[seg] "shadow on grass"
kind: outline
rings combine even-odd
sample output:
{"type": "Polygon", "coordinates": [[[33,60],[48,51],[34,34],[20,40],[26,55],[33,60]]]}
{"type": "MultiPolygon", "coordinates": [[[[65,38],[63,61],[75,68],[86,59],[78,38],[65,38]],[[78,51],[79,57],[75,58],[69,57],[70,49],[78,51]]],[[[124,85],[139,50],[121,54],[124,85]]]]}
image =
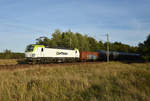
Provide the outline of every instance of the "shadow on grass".
{"type": "Polygon", "coordinates": [[[89,88],[83,92],[81,94],[82,98],[86,101],[90,101],[95,99],[99,101],[100,100],[101,100],[104,95],[105,89],[105,87],[101,85],[95,84],[93,85],[89,88]]]}
{"type": "Polygon", "coordinates": [[[29,64],[24,60],[26,59],[21,59],[16,62],[19,64],[29,64]]]}
{"type": "Polygon", "coordinates": [[[123,61],[119,61],[126,64],[139,63],[145,63],[147,61],[141,60],[121,60],[123,61]]]}

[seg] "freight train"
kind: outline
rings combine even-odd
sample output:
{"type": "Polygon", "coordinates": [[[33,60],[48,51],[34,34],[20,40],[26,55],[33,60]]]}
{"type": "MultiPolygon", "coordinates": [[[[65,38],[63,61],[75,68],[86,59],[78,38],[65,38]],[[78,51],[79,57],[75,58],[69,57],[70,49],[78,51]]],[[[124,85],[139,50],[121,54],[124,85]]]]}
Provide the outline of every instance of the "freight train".
{"type": "MultiPolygon", "coordinates": [[[[106,51],[102,50],[100,50],[95,52],[79,51],[79,50],[75,48],[75,49],[56,48],[50,48],[46,47],[43,45],[31,45],[27,46],[25,53],[25,59],[26,57],[25,61],[28,63],[44,63],[61,62],[65,62],[82,61],[105,61],[107,56],[106,55],[106,51]]],[[[109,56],[111,61],[112,60],[128,60],[137,59],[141,56],[138,54],[132,53],[116,52],[110,51],[109,56]]]]}

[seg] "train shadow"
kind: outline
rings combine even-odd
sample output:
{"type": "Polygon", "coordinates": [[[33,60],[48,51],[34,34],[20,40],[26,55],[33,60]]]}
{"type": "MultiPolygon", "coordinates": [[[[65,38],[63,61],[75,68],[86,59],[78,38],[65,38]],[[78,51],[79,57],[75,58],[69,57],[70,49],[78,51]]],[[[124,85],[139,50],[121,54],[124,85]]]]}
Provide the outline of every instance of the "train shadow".
{"type": "Polygon", "coordinates": [[[147,61],[141,60],[121,60],[118,62],[121,62],[126,64],[139,63],[145,63],[147,61]]]}
{"type": "Polygon", "coordinates": [[[19,64],[29,64],[23,59],[21,59],[16,62],[19,64]]]}
{"type": "Polygon", "coordinates": [[[84,91],[82,92],[81,93],[82,98],[86,101],[90,101],[95,99],[100,101],[101,99],[102,101],[102,98],[104,95],[105,90],[105,86],[103,85],[97,84],[93,84],[93,85],[84,91]]]}

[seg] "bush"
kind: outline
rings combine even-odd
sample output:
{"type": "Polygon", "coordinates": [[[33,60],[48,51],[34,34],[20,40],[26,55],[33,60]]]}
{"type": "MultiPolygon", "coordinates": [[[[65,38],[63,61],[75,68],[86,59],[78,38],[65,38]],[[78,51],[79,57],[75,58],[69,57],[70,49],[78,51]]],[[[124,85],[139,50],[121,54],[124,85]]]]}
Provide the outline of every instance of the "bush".
{"type": "Polygon", "coordinates": [[[3,53],[0,53],[0,59],[20,59],[25,57],[24,54],[25,53],[19,53],[11,52],[11,51],[6,49],[3,53]]]}

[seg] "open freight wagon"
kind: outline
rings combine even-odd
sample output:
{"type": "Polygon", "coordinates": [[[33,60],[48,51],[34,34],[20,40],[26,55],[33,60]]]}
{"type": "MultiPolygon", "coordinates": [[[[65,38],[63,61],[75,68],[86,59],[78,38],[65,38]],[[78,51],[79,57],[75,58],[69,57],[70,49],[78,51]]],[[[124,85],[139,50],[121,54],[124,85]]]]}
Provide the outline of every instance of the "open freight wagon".
{"type": "Polygon", "coordinates": [[[97,52],[90,52],[84,51],[80,51],[80,61],[97,61],[99,57],[99,53],[97,52]]]}

